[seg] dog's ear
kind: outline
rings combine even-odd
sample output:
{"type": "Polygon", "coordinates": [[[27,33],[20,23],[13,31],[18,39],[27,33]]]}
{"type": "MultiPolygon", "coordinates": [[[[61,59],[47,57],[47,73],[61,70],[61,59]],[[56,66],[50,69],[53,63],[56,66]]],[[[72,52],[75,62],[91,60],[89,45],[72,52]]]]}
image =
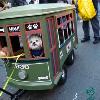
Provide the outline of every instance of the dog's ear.
{"type": "Polygon", "coordinates": [[[34,36],[35,35],[31,34],[27,36],[27,37],[29,41],[33,35],[34,36]]]}
{"type": "Polygon", "coordinates": [[[37,36],[41,38],[42,38],[42,34],[41,33],[37,33],[37,36]]]}
{"type": "Polygon", "coordinates": [[[31,37],[35,37],[34,36],[42,38],[42,34],[40,33],[35,33],[37,34],[32,34],[27,36],[28,40],[32,39],[31,38],[31,37]]]}

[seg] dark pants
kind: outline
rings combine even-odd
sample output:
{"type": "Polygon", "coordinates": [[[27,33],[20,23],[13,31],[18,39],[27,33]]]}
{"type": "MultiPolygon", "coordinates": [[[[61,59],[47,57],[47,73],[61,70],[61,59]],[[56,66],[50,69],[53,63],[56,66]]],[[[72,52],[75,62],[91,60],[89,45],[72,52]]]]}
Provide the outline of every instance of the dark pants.
{"type": "MultiPolygon", "coordinates": [[[[99,36],[99,22],[97,17],[97,13],[96,16],[90,20],[93,30],[94,34],[94,38],[98,38],[99,36]]],[[[84,38],[86,38],[90,37],[89,31],[90,33],[89,21],[83,21],[83,27],[82,25],[84,33],[84,38]]],[[[95,8],[97,12],[98,8],[98,1],[96,0],[92,0],[95,8]]]]}
{"type": "Polygon", "coordinates": [[[27,5],[27,4],[26,0],[7,0],[11,3],[12,7],[20,6],[27,5]]]}

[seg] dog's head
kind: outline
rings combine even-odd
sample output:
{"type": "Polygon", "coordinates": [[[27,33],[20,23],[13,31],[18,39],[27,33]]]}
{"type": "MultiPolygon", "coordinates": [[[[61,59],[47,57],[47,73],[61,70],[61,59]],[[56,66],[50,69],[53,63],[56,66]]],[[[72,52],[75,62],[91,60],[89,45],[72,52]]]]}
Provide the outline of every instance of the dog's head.
{"type": "Polygon", "coordinates": [[[29,36],[28,39],[29,48],[32,50],[38,50],[42,48],[42,39],[40,35],[38,34],[33,34],[29,36]]]}

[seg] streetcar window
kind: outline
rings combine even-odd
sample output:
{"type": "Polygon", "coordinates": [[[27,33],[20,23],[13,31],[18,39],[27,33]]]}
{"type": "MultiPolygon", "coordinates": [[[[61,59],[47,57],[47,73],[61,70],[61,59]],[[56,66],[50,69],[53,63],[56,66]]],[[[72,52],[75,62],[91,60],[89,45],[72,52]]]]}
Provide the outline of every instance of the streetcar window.
{"type": "Polygon", "coordinates": [[[43,57],[44,57],[44,50],[43,45],[42,34],[41,33],[38,33],[34,34],[28,34],[27,38],[29,50],[30,50],[30,55],[31,53],[32,58],[43,57]]]}
{"type": "Polygon", "coordinates": [[[67,28],[62,30],[64,31],[64,36],[65,40],[68,39],[67,28]]]}
{"type": "Polygon", "coordinates": [[[58,30],[58,33],[60,45],[64,43],[63,31],[60,27],[58,30]]]}
{"type": "Polygon", "coordinates": [[[75,22],[71,21],[72,27],[72,31],[74,34],[75,30],[74,23],[75,22]]]}
{"type": "Polygon", "coordinates": [[[57,18],[57,22],[59,26],[62,22],[62,18],[60,17],[61,18],[57,18]]]}
{"type": "Polygon", "coordinates": [[[6,37],[4,36],[0,36],[0,43],[2,48],[5,47],[7,47],[6,37]]]}
{"type": "Polygon", "coordinates": [[[62,22],[64,23],[66,20],[66,16],[62,16],[62,22]]]}
{"type": "Polygon", "coordinates": [[[20,54],[24,52],[22,40],[20,36],[10,36],[10,37],[12,48],[14,55],[16,55],[20,54]]]}
{"type": "Polygon", "coordinates": [[[68,34],[70,37],[72,30],[71,21],[70,23],[69,21],[68,26],[68,34]]]}
{"type": "Polygon", "coordinates": [[[3,57],[11,55],[10,54],[10,53],[7,47],[6,37],[4,36],[0,36],[0,57],[3,57]]]}
{"type": "Polygon", "coordinates": [[[67,20],[69,20],[69,15],[66,15],[67,20]]]}

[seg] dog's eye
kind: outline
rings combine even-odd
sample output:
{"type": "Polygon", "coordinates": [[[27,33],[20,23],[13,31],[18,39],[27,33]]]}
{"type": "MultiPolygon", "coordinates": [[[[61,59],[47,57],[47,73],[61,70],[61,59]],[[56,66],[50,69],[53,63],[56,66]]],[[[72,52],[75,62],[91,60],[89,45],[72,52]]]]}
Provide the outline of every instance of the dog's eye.
{"type": "Polygon", "coordinates": [[[38,42],[38,40],[35,41],[38,42]]]}
{"type": "Polygon", "coordinates": [[[32,43],[32,41],[29,42],[32,43]]]}

